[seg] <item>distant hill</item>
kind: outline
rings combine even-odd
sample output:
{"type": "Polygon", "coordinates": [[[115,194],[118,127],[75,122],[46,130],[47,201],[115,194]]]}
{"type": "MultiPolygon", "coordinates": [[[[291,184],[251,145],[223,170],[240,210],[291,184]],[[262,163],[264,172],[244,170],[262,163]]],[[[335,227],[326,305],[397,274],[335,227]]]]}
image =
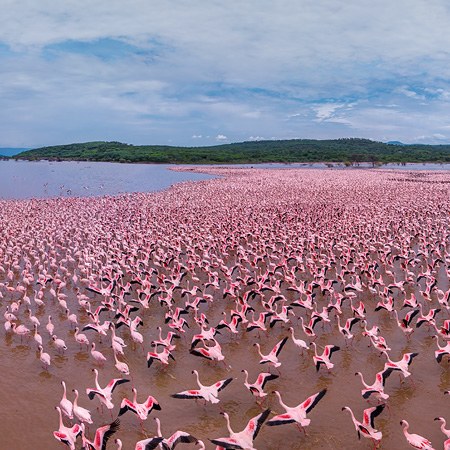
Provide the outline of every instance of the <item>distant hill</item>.
{"type": "Polygon", "coordinates": [[[3,156],[13,156],[25,151],[29,150],[29,148],[1,148],[0,146],[0,155],[3,156]]]}
{"type": "Polygon", "coordinates": [[[184,147],[145,145],[137,146],[116,142],[106,142],[102,141],[72,144],[40,148],[23,152],[14,157],[18,159],[37,160],[37,159],[134,162],[193,164],[240,163],[283,162],[337,162],[352,163],[369,161],[373,163],[404,162],[450,162],[450,145],[395,145],[358,138],[346,138],[333,140],[317,140],[301,139],[245,142],[204,147],[184,147]]]}

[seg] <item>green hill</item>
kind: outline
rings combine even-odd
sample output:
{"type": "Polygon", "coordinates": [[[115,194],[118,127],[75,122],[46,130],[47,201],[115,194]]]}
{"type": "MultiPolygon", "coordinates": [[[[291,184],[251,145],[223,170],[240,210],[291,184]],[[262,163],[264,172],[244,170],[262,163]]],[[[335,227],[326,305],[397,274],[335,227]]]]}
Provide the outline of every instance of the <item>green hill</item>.
{"type": "Polygon", "coordinates": [[[37,160],[41,159],[58,160],[106,161],[193,164],[244,163],[279,162],[378,162],[382,163],[395,162],[450,162],[450,145],[398,145],[372,141],[366,139],[346,138],[334,140],[314,140],[304,139],[246,142],[203,147],[184,147],[148,145],[138,146],[116,142],[93,142],[44,147],[23,152],[13,157],[17,159],[37,160]]]}

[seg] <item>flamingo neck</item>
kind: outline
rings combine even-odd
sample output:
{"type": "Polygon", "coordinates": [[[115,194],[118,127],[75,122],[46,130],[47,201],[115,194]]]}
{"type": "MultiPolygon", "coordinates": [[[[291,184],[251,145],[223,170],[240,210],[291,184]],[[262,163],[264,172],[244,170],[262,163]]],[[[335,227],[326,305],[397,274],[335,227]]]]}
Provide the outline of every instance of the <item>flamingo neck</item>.
{"type": "Polygon", "coordinates": [[[288,409],[287,405],[284,404],[281,398],[281,394],[277,391],[275,391],[275,393],[277,396],[280,404],[283,408],[288,409]]]}
{"type": "Polygon", "coordinates": [[[231,428],[230,422],[228,414],[225,414],[224,416],[226,420],[227,426],[228,432],[229,430],[230,435],[233,435],[234,433],[232,429],[231,428]]]}
{"type": "Polygon", "coordinates": [[[194,372],[196,377],[197,383],[200,388],[204,387],[203,386],[199,379],[199,375],[197,371],[194,372]]]}
{"type": "Polygon", "coordinates": [[[60,408],[59,407],[55,408],[57,409],[59,416],[59,429],[61,430],[63,427],[64,426],[62,418],[62,413],[60,408]]]}
{"type": "Polygon", "coordinates": [[[155,420],[157,424],[157,433],[158,437],[162,437],[161,428],[160,420],[157,418],[155,418],[155,420]]]}

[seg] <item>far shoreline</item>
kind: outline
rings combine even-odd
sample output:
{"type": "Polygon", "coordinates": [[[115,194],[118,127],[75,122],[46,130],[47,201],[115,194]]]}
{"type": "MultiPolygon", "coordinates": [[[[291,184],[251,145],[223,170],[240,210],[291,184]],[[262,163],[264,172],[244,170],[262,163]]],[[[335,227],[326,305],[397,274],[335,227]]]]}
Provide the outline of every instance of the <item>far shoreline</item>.
{"type": "Polygon", "coordinates": [[[393,169],[397,168],[403,170],[417,167],[412,170],[427,170],[427,168],[417,169],[418,166],[435,166],[434,170],[440,170],[438,167],[444,170],[450,170],[450,162],[424,161],[419,162],[415,161],[407,162],[375,162],[363,161],[355,163],[339,161],[332,162],[328,161],[310,161],[288,162],[275,161],[269,162],[219,162],[215,163],[183,162],[163,162],[141,161],[123,161],[105,160],[46,158],[39,159],[11,158],[0,158],[0,161],[29,162],[38,162],[61,163],[65,162],[86,163],[100,163],[121,164],[171,166],[170,171],[174,167],[178,166],[187,168],[202,167],[235,167],[250,168],[254,166],[261,168],[266,168],[260,166],[274,166],[274,168],[306,168],[329,169],[393,169]]]}

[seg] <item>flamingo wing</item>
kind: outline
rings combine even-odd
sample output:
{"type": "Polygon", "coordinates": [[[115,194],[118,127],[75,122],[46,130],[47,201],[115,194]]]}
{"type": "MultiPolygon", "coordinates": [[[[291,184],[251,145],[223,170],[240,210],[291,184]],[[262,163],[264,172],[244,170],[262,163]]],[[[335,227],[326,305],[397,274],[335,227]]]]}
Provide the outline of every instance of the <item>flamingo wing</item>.
{"type": "Polygon", "coordinates": [[[130,381],[129,379],[120,378],[118,379],[112,379],[108,384],[105,389],[109,389],[111,393],[112,393],[117,386],[121,384],[126,383],[130,381]]]}
{"type": "Polygon", "coordinates": [[[271,354],[278,356],[281,350],[287,341],[289,339],[286,337],[276,344],[276,345],[271,352],[271,354]]]}
{"type": "Polygon", "coordinates": [[[111,436],[118,431],[120,425],[120,421],[118,418],[110,424],[101,427],[97,429],[95,433],[94,444],[96,447],[102,450],[105,450],[108,441],[111,436]]]}
{"type": "Polygon", "coordinates": [[[197,398],[204,398],[202,394],[201,394],[199,390],[186,390],[188,391],[183,391],[179,393],[173,394],[172,393],[171,397],[176,398],[184,399],[197,398]]]}
{"type": "Polygon", "coordinates": [[[190,353],[197,356],[203,357],[207,359],[212,360],[213,359],[210,354],[206,349],[202,348],[197,348],[199,349],[192,349],[191,348],[190,353]]]}
{"type": "Polygon", "coordinates": [[[87,388],[86,391],[86,393],[91,401],[92,400],[96,397],[94,396],[97,395],[100,397],[101,397],[106,400],[106,397],[104,393],[100,391],[95,389],[91,389],[87,388]]]}
{"type": "Polygon", "coordinates": [[[283,413],[285,414],[278,415],[269,420],[267,423],[268,426],[274,426],[297,422],[296,421],[290,414],[286,413],[283,413]]]}
{"type": "Polygon", "coordinates": [[[118,416],[120,416],[127,412],[129,410],[137,414],[136,406],[129,400],[127,399],[123,399],[121,403],[121,405],[118,416]]]}
{"type": "Polygon", "coordinates": [[[193,436],[186,432],[178,430],[170,437],[166,440],[167,444],[163,443],[163,447],[167,446],[168,449],[173,449],[174,447],[180,443],[192,443],[197,441],[197,438],[193,436]]]}
{"type": "Polygon", "coordinates": [[[261,427],[271,412],[269,408],[260,414],[249,420],[249,421],[244,431],[244,432],[248,434],[253,438],[251,439],[255,439],[261,427]]]}
{"type": "Polygon", "coordinates": [[[300,405],[303,410],[307,413],[309,413],[325,395],[327,391],[327,389],[323,389],[323,390],[313,395],[308,398],[300,405]]]}
{"type": "Polygon", "coordinates": [[[136,446],[136,450],[153,450],[162,442],[164,438],[162,437],[155,437],[147,439],[137,442],[136,446]]]}
{"type": "Polygon", "coordinates": [[[361,320],[361,319],[357,317],[352,317],[354,318],[348,319],[349,326],[348,324],[348,329],[351,330],[354,325],[361,320]]]}
{"type": "Polygon", "coordinates": [[[385,404],[381,404],[376,407],[369,408],[364,410],[363,415],[363,425],[367,426],[369,423],[371,427],[374,428],[374,418],[378,416],[384,409],[386,405],[385,404]]]}
{"type": "Polygon", "coordinates": [[[416,310],[411,311],[408,313],[406,315],[403,321],[406,325],[407,326],[408,326],[414,317],[420,312],[419,309],[414,309],[416,310]]]}
{"type": "Polygon", "coordinates": [[[157,410],[161,410],[161,408],[158,402],[154,397],[150,396],[149,396],[146,401],[145,404],[146,409],[150,412],[154,409],[157,410]]]}
{"type": "Polygon", "coordinates": [[[233,381],[233,378],[226,378],[228,379],[218,381],[213,385],[217,388],[218,392],[219,392],[225,388],[229,384],[233,381]]]}
{"type": "Polygon", "coordinates": [[[417,356],[418,356],[418,353],[407,353],[402,357],[403,361],[410,365],[413,359],[417,356]]]}
{"type": "Polygon", "coordinates": [[[277,379],[280,376],[278,375],[273,374],[265,372],[259,374],[255,383],[256,385],[260,385],[261,389],[263,389],[266,383],[271,380],[277,379]]]}
{"type": "Polygon", "coordinates": [[[382,376],[383,383],[382,383],[384,387],[386,380],[392,372],[393,370],[390,368],[386,368],[386,369],[381,372],[380,372],[382,376]]]}
{"type": "Polygon", "coordinates": [[[222,447],[226,449],[235,450],[244,450],[244,448],[240,445],[236,439],[232,438],[220,438],[216,439],[210,439],[211,442],[216,445],[222,447]]]}
{"type": "Polygon", "coordinates": [[[331,345],[327,345],[325,348],[324,354],[331,358],[331,354],[332,356],[333,352],[335,352],[340,350],[340,348],[339,346],[331,345]]]}

